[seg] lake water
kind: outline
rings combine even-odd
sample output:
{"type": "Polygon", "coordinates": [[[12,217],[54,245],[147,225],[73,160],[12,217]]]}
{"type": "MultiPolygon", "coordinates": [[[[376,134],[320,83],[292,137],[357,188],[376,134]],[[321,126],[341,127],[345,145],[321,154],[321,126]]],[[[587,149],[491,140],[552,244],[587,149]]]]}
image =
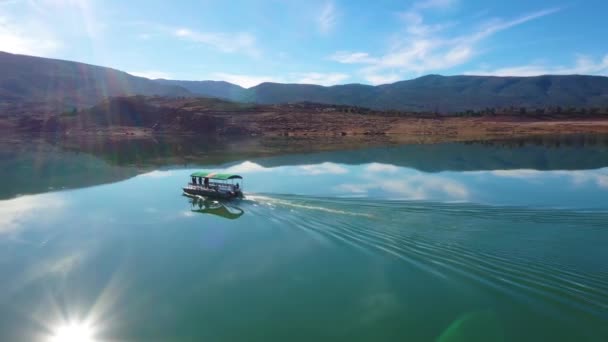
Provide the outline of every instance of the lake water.
{"type": "Polygon", "coordinates": [[[317,341],[608,341],[608,139],[604,137],[571,137],[489,143],[390,146],[314,153],[304,148],[290,148],[289,142],[205,143],[190,141],[180,143],[128,141],[115,144],[97,140],[88,144],[37,140],[3,142],[0,147],[0,341],[317,341]],[[245,200],[227,203],[183,197],[181,191],[193,170],[224,170],[244,175],[245,200]]]}

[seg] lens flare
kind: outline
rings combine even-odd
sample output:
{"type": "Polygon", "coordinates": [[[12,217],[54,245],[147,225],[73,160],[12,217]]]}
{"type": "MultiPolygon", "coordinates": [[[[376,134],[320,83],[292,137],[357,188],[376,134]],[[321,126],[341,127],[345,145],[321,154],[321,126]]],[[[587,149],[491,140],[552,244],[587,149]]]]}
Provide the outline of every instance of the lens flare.
{"type": "Polygon", "coordinates": [[[53,334],[47,342],[96,342],[94,335],[94,330],[86,323],[79,322],[77,323],[71,323],[59,326],[54,330],[53,334]]]}

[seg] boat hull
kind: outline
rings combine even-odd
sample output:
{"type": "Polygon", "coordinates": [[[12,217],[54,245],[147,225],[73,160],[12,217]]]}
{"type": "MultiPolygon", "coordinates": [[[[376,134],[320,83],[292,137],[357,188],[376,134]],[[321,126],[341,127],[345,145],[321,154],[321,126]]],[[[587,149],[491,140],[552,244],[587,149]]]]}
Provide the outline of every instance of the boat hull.
{"type": "Polygon", "coordinates": [[[216,190],[211,188],[197,187],[184,187],[183,190],[184,194],[192,196],[198,196],[225,199],[240,198],[244,197],[241,191],[228,191],[216,190]]]}

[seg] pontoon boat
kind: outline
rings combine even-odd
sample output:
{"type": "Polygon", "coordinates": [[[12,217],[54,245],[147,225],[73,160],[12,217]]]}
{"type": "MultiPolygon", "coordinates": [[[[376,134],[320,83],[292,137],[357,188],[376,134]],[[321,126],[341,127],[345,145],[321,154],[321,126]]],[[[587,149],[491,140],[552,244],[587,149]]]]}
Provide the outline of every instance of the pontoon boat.
{"type": "Polygon", "coordinates": [[[242,188],[242,177],[239,175],[201,171],[190,174],[191,181],[183,190],[184,194],[191,196],[200,196],[226,199],[239,198],[243,197],[242,188]]]}

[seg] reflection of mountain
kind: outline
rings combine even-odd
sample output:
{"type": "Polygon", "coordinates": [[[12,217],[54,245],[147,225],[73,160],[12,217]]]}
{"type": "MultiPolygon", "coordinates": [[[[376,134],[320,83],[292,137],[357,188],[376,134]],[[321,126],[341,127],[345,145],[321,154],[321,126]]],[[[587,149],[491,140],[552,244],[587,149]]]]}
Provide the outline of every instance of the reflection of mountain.
{"type": "Polygon", "coordinates": [[[222,167],[248,159],[266,167],[312,164],[327,162],[348,164],[383,163],[412,168],[427,172],[511,169],[564,170],[594,169],[608,166],[608,137],[585,136],[562,138],[544,138],[476,143],[452,143],[362,148],[362,145],[351,145],[349,151],[311,152],[316,150],[349,149],[346,139],[336,145],[333,141],[255,138],[241,139],[208,139],[197,137],[127,140],[98,139],[93,137],[81,140],[48,141],[24,139],[0,143],[0,175],[3,185],[0,190],[0,198],[10,198],[19,194],[40,193],[63,188],[76,188],[112,182],[124,179],[162,167],[195,167],[199,165],[222,167]]]}
{"type": "Polygon", "coordinates": [[[85,136],[61,140],[50,140],[51,144],[58,146],[62,149],[77,152],[82,152],[96,156],[115,166],[133,166],[151,168],[166,166],[184,166],[189,164],[220,165],[232,161],[267,155],[265,147],[260,145],[259,141],[255,139],[232,139],[212,137],[186,136],[161,136],[152,138],[136,139],[98,139],[85,136]]]}
{"type": "Polygon", "coordinates": [[[193,165],[219,165],[248,159],[267,167],[289,165],[315,164],[325,162],[349,164],[359,164],[375,162],[413,168],[423,171],[434,172],[450,170],[455,171],[510,169],[532,169],[547,170],[570,169],[593,169],[608,166],[608,136],[581,136],[546,137],[465,143],[417,144],[386,147],[375,147],[373,142],[357,142],[353,144],[315,139],[301,140],[274,138],[253,138],[241,139],[225,138],[175,137],[162,140],[100,140],[90,139],[57,143],[65,149],[90,153],[116,165],[153,167],[193,165]],[[327,152],[314,152],[332,150],[327,152]]]}
{"type": "Polygon", "coordinates": [[[237,219],[244,214],[243,210],[231,204],[226,203],[215,200],[200,198],[191,198],[190,196],[189,201],[191,205],[191,211],[196,213],[207,214],[218,216],[228,219],[237,219]]]}
{"type": "Polygon", "coordinates": [[[11,198],[20,194],[34,194],[67,188],[78,188],[123,180],[134,176],[142,171],[132,167],[115,167],[92,155],[75,151],[67,151],[40,141],[0,142],[0,181],[2,185],[0,189],[0,199],[11,198]]]}
{"type": "Polygon", "coordinates": [[[450,143],[415,145],[407,145],[346,151],[337,151],[300,155],[290,155],[260,159],[255,162],[266,167],[289,165],[316,164],[327,162],[347,164],[383,163],[412,168],[427,172],[514,169],[561,170],[595,169],[608,166],[608,137],[586,136],[572,136],[568,137],[547,137],[489,142],[469,143],[450,143]]]}

